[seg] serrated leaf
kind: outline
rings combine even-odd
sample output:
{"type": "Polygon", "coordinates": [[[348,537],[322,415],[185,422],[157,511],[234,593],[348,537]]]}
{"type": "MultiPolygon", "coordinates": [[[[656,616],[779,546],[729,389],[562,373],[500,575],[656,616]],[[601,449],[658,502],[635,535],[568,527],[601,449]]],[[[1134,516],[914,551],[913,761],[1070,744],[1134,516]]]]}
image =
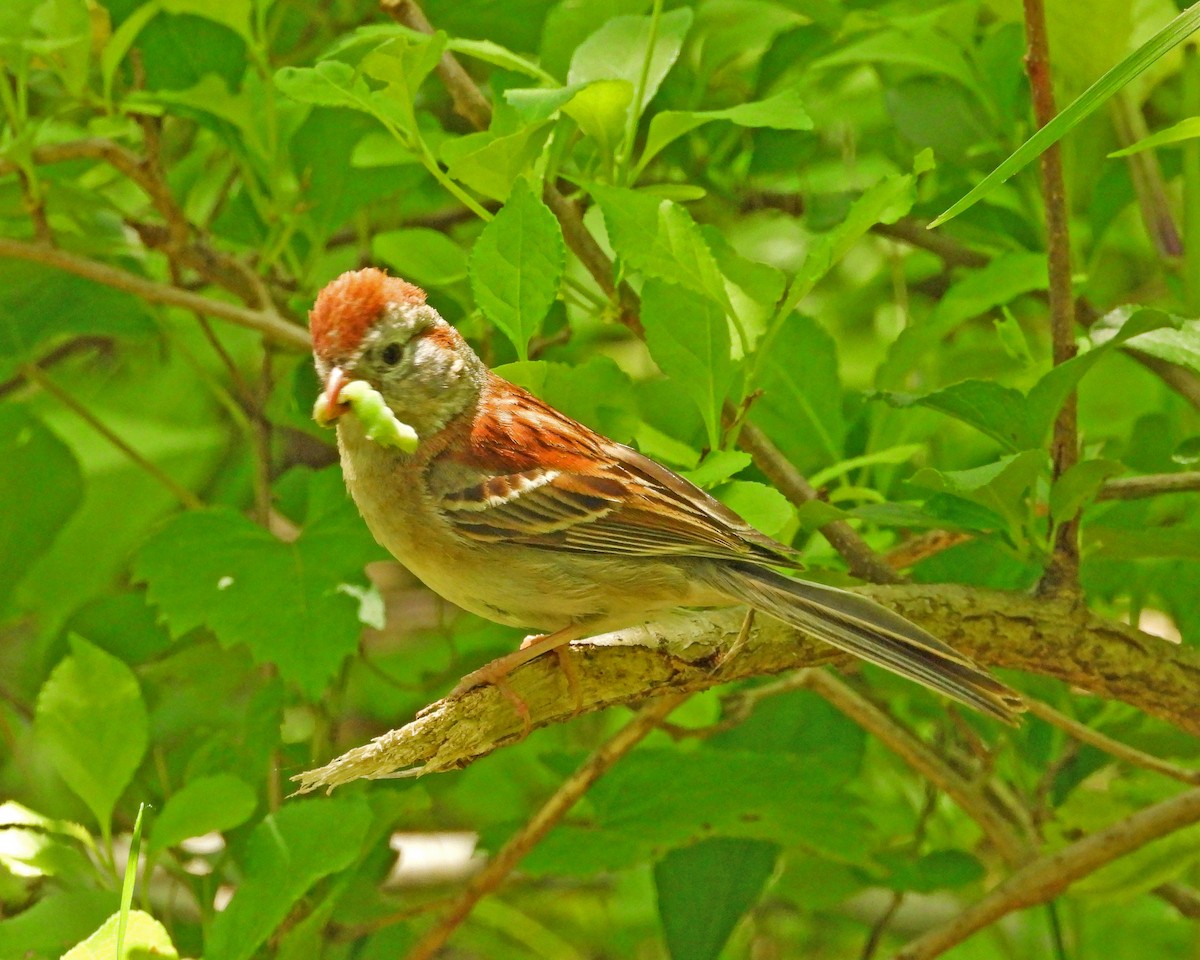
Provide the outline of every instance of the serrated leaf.
{"type": "Polygon", "coordinates": [[[525,126],[513,133],[499,136],[489,131],[443,141],[439,149],[439,156],[446,163],[448,175],[484,195],[498,201],[506,201],[516,181],[529,171],[548,137],[553,124],[549,121],[525,126]]]}
{"type": "Polygon", "coordinates": [[[1092,501],[1106,480],[1124,471],[1124,465],[1114,460],[1096,459],[1082,461],[1075,464],[1056,480],[1050,492],[1049,507],[1052,520],[1056,523],[1063,523],[1071,519],[1088,503],[1092,501]]]}
{"type": "Polygon", "coordinates": [[[674,140],[703,125],[718,120],[725,120],[746,128],[765,128],[783,130],[811,130],[814,123],[804,108],[799,92],[794,88],[787,88],[765,99],[742,104],[722,110],[700,111],[662,111],[652,118],[644,147],[636,169],[639,174],[652,159],[674,140]]]}
{"type": "Polygon", "coordinates": [[[501,329],[513,344],[522,360],[527,359],[528,342],[539,330],[542,322],[556,298],[565,265],[565,245],[558,221],[526,181],[521,181],[513,189],[505,206],[484,229],[472,249],[469,265],[471,286],[476,301],[487,317],[501,329]]]}
{"type": "Polygon", "coordinates": [[[523,73],[537,80],[552,84],[556,82],[555,78],[528,59],[497,43],[487,40],[457,37],[448,39],[447,49],[452,52],[462,54],[502,68],[506,70],[523,73]]]}
{"type": "Polygon", "coordinates": [[[175,518],[145,543],[134,563],[135,577],[147,583],[149,599],[159,608],[176,637],[202,625],[210,628],[224,647],[244,643],[257,661],[276,664],[282,677],[297,684],[308,697],[317,698],[345,659],[355,651],[361,630],[357,599],[338,588],[344,583],[362,584],[362,566],[381,554],[366,538],[361,523],[349,508],[324,514],[306,526],[298,540],[286,544],[240,515],[220,510],[191,512],[175,518]]]}
{"type": "Polygon", "coordinates": [[[715,837],[684,848],[673,850],[657,863],[654,870],[659,912],[669,953],[673,960],[716,960],[741,917],[757,902],[773,872],[780,852],[779,845],[765,841],[715,837]]]}
{"type": "Polygon", "coordinates": [[[703,417],[712,449],[719,448],[722,407],[733,381],[733,367],[728,326],[722,309],[710,300],[677,286],[652,279],[643,288],[641,317],[651,355],[659,366],[696,404],[703,417]]]}
{"type": "Polygon", "coordinates": [[[148,843],[148,849],[153,852],[175,845],[186,839],[214,831],[225,831],[244,823],[253,814],[257,801],[253,789],[242,780],[231,774],[216,774],[191,781],[169,797],[158,816],[154,820],[148,843]]]}
{"type": "Polygon", "coordinates": [[[1191,370],[1200,375],[1200,320],[1178,320],[1172,321],[1172,328],[1164,328],[1131,337],[1125,344],[1128,349],[1139,354],[1151,356],[1191,370]]]}
{"type": "Polygon", "coordinates": [[[361,68],[368,75],[387,84],[385,90],[380,92],[379,99],[390,101],[388,115],[403,117],[402,129],[414,133],[418,130],[415,109],[421,84],[436,67],[446,46],[448,38],[444,32],[438,31],[428,35],[422,34],[400,36],[382,44],[363,59],[361,68]]]}
{"type": "Polygon", "coordinates": [[[104,834],[109,833],[113,808],[142,760],[148,741],[148,716],[135,675],[124,663],[78,636],[70,637],[71,654],[57,665],[39,691],[34,724],[39,742],[64,781],[90,808],[104,834]]]}
{"type": "Polygon", "coordinates": [[[242,881],[228,907],[211,922],[205,942],[205,960],[248,960],[283,921],[297,902],[317,880],[351,866],[357,859],[371,821],[370,809],[361,798],[331,799],[321,798],[288,804],[262,821],[250,834],[242,860],[242,881]]]}
{"type": "Polygon", "coordinates": [[[453,241],[443,232],[427,228],[410,228],[379,233],[372,238],[372,251],[374,258],[390,265],[404,277],[424,287],[432,287],[449,285],[467,277],[467,255],[461,246],[453,241]]]}
{"type": "Polygon", "coordinates": [[[733,312],[726,292],[724,278],[698,227],[687,211],[678,204],[640,192],[621,188],[593,185],[592,193],[603,212],[611,243],[616,251],[629,266],[651,277],[667,281],[708,297],[728,312],[733,312]]]}
{"type": "Polygon", "coordinates": [[[4,610],[12,593],[34,561],[52,545],[58,533],[78,509],[83,499],[83,481],[79,465],[70,449],[53,433],[19,406],[7,404],[0,408],[0,477],[0,502],[21,507],[0,511],[0,569],[7,571],[0,581],[0,613],[4,610]]]}
{"type": "Polygon", "coordinates": [[[178,954],[166,929],[149,914],[135,909],[128,914],[128,924],[124,932],[123,947],[118,955],[117,949],[120,914],[112,914],[92,935],[62,955],[62,960],[137,960],[149,957],[176,960],[178,954]]]}
{"type": "MultiPolygon", "coordinates": [[[[1027,493],[1046,464],[1046,454],[1039,450],[1029,450],[974,468],[955,471],[938,471],[928,467],[920,470],[908,481],[915,486],[929,488],[949,496],[972,502],[1007,522],[1007,532],[1016,540],[1022,520],[1028,513],[1026,506],[1027,493]]],[[[963,517],[959,522],[963,525],[987,523],[987,514],[973,520],[963,517]]]]}

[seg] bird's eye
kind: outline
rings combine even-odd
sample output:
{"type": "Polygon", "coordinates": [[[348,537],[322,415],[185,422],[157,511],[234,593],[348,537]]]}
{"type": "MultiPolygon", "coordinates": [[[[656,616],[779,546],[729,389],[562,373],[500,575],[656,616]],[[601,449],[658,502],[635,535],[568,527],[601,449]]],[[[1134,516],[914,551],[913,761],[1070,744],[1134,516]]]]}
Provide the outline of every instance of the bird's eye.
{"type": "Polygon", "coordinates": [[[395,342],[391,342],[384,347],[381,356],[383,363],[392,366],[400,362],[403,352],[401,345],[395,342]]]}

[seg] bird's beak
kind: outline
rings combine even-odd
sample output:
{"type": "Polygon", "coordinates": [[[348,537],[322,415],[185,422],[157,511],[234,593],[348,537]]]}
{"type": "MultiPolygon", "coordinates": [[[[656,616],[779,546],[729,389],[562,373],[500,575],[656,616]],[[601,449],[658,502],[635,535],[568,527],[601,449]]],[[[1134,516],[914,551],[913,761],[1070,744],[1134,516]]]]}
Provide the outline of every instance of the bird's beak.
{"type": "Polygon", "coordinates": [[[322,392],[318,397],[313,409],[313,419],[321,426],[325,427],[330,426],[343,414],[350,410],[350,405],[340,402],[340,392],[348,381],[346,374],[340,366],[336,366],[331,369],[322,392]]]}

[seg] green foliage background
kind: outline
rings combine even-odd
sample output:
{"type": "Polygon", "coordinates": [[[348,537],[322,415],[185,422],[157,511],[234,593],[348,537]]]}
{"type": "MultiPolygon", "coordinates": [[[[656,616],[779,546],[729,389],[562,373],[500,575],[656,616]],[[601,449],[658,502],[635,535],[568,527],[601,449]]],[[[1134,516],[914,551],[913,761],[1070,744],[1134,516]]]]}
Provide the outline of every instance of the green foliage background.
{"type": "MultiPolygon", "coordinates": [[[[1109,155],[1200,111],[1200,73],[1179,50],[1160,59],[1064,140],[1083,356],[1050,371],[1042,201],[1030,167],[934,234],[923,229],[1032,133],[1019,4],[1005,0],[702,0],[696,3],[440,0],[427,6],[433,37],[400,26],[367,0],[6,0],[0,12],[0,738],[0,958],[56,957],[97,931],[118,907],[123,841],[146,802],[145,871],[125,943],[209,959],[402,956],[458,882],[387,886],[390,832],[474,831],[492,852],[627,714],[617,709],[538,732],[454,775],[347,787],[331,798],[284,800],[289,777],[402,721],[520,636],[448,609],[386,560],[346,499],[330,438],[308,418],[316,389],[301,325],[317,290],[341,271],[375,263],[418,283],[495,367],[577,418],[688,473],[766,532],[797,544],[818,577],[846,583],[845,565],[816,528],[844,518],[882,553],[933,530],[952,535],[906,568],[913,580],[1028,591],[1045,569],[1054,527],[1082,509],[1083,587],[1091,608],[1117,618],[1149,614],[1188,645],[1200,643],[1200,520],[1195,491],[1125,500],[1099,498],[1110,477],[1185,471],[1200,458],[1200,321],[1200,261],[1200,147],[1188,125],[1121,159],[1109,155]],[[722,414],[731,404],[825,494],[799,506],[768,484],[722,414]],[[1045,447],[1055,411],[1078,384],[1082,463],[1055,482],[1045,447]],[[483,130],[432,72],[445,50],[461,58],[492,109],[483,130]],[[542,198],[547,183],[575,202],[605,267],[598,281],[542,198]]],[[[463,957],[845,957],[894,948],[986,891],[1009,871],[966,814],[814,692],[770,697],[744,722],[699,738],[655,734],[606,776],[455,935],[463,957]]],[[[1049,851],[1179,790],[1031,718],[1014,731],[949,710],[927,693],[868,670],[852,682],[1001,797],[1032,851],[1049,851]]],[[[1200,847],[1191,827],[1090,876],[1068,896],[967,941],[952,957],[1184,957],[1198,935],[1171,905],[1191,889],[1200,847]]],[[[1053,0],[1047,9],[1058,98],[1065,103],[1176,15],[1171,0],[1053,0]]],[[[1006,679],[1096,729],[1183,766],[1197,761],[1196,739],[1135,709],[1026,675],[1006,679]]],[[[672,721],[701,729],[722,719],[721,691],[694,696],[672,721]]]]}

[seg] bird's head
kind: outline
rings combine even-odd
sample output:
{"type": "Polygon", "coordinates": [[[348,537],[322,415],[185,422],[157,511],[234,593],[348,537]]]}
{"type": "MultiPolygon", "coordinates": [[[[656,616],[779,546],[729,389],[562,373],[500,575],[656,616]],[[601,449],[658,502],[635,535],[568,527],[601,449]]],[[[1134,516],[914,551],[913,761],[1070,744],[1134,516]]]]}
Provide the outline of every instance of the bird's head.
{"type": "Polygon", "coordinates": [[[353,380],[365,380],[380,394],[397,418],[411,425],[422,439],[437,432],[476,399],[486,377],[486,367],[457,331],[427,304],[424,290],[372,267],[342,274],[322,289],[309,316],[316,369],[323,388],[318,419],[328,425],[350,409],[338,400],[342,386],[353,380]]]}

